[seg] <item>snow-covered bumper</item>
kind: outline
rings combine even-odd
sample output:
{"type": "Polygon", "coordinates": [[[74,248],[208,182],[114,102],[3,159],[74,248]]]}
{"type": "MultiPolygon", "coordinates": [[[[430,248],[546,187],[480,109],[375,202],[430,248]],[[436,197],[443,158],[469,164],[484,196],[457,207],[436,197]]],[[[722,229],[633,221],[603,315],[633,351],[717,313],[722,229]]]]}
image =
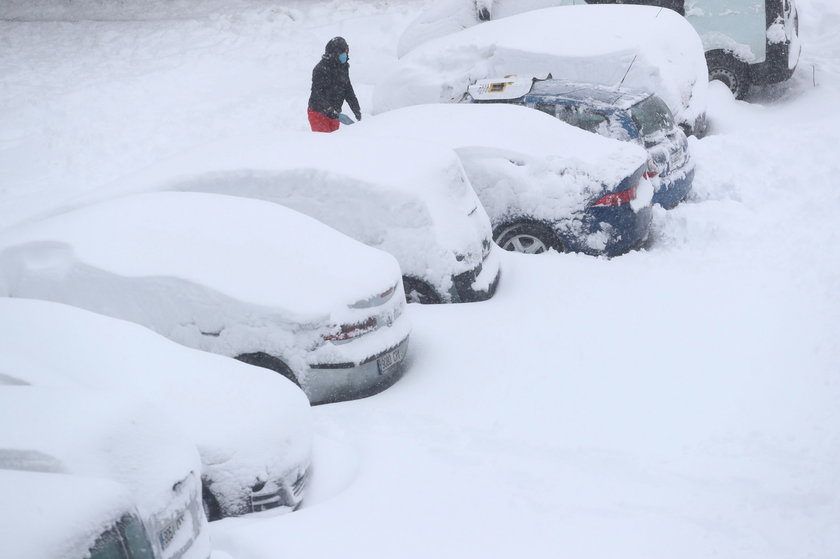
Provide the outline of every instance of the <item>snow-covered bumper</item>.
{"type": "Polygon", "coordinates": [[[473,302],[486,300],[491,298],[495,292],[500,278],[501,268],[498,253],[499,249],[489,239],[484,242],[486,247],[485,255],[481,263],[473,269],[453,277],[453,286],[450,291],[453,303],[473,302]]]}
{"type": "Polygon", "coordinates": [[[311,469],[307,466],[301,466],[292,469],[283,475],[266,478],[256,476],[248,484],[232,483],[225,478],[231,475],[228,469],[222,468],[218,472],[212,471],[203,475],[204,491],[204,509],[209,520],[216,520],[223,517],[240,515],[274,509],[296,510],[302,504],[311,469]]]}
{"type": "Polygon", "coordinates": [[[391,385],[401,377],[408,344],[408,334],[400,342],[362,360],[310,364],[306,382],[303,388],[313,405],[362,398],[378,393],[391,385]]]}

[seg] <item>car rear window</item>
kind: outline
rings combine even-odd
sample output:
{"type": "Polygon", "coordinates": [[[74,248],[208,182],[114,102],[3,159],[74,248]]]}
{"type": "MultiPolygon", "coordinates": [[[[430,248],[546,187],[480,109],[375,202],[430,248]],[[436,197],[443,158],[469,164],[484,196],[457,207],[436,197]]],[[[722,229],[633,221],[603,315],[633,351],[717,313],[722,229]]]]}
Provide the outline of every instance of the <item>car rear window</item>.
{"type": "Polygon", "coordinates": [[[568,105],[558,105],[547,103],[536,103],[535,108],[552,115],[569,124],[578,128],[591,132],[598,133],[600,125],[606,122],[606,118],[604,115],[593,113],[568,105]]]}
{"type": "Polygon", "coordinates": [[[630,108],[631,117],[639,128],[643,137],[648,138],[664,133],[666,134],[673,130],[675,125],[672,114],[668,107],[659,97],[651,96],[630,108]]]}

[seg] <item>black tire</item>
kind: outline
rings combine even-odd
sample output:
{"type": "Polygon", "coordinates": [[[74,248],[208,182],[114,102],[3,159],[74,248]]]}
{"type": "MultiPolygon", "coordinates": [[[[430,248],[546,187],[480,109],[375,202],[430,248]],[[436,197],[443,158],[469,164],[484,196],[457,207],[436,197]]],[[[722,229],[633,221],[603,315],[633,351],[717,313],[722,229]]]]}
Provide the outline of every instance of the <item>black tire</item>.
{"type": "Polygon", "coordinates": [[[209,522],[218,520],[222,518],[221,509],[216,499],[206,486],[202,488],[202,501],[203,509],[208,521],[209,522]]]}
{"type": "Polygon", "coordinates": [[[269,369],[279,373],[293,382],[296,386],[301,387],[297,378],[291,370],[283,361],[278,358],[262,352],[237,355],[236,359],[249,364],[269,369]]]}
{"type": "Polygon", "coordinates": [[[706,54],[707,63],[709,75],[709,81],[718,80],[725,84],[732,92],[736,99],[744,99],[748,94],[750,87],[750,73],[749,66],[745,63],[737,59],[733,55],[720,51],[713,51],[706,54]]]}
{"type": "Polygon", "coordinates": [[[530,254],[541,254],[553,249],[560,253],[564,251],[561,243],[552,229],[543,223],[523,221],[498,227],[494,233],[494,240],[502,249],[530,254]]]}
{"type": "Polygon", "coordinates": [[[403,283],[407,303],[432,304],[438,304],[442,303],[442,299],[435,289],[425,281],[409,276],[403,276],[403,283]]]}

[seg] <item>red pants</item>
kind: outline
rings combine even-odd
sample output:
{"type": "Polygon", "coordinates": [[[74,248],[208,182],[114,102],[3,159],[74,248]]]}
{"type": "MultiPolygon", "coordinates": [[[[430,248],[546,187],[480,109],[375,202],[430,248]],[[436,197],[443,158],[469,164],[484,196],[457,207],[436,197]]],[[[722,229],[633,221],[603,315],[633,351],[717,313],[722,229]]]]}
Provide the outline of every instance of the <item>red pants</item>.
{"type": "Polygon", "coordinates": [[[323,114],[308,108],[307,111],[308,118],[313,132],[324,132],[329,133],[338,130],[340,124],[338,119],[332,119],[323,114]]]}

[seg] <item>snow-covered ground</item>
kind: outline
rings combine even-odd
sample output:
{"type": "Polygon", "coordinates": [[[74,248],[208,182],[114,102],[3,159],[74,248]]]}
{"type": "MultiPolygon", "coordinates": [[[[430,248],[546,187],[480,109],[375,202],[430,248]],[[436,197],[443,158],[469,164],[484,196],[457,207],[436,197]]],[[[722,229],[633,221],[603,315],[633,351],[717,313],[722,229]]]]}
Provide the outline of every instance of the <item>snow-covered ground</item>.
{"type": "MultiPolygon", "coordinates": [[[[311,494],[303,509],[287,516],[267,513],[212,524],[213,548],[238,559],[289,557],[503,557],[832,559],[840,555],[840,341],[840,242],[838,173],[840,62],[840,6],[833,0],[799,0],[804,52],[791,82],[757,90],[750,104],[735,101],[718,83],[709,91],[711,135],[690,145],[697,163],[694,197],[674,210],[655,212],[655,240],[649,249],[609,260],[569,254],[538,257],[504,253],[502,282],[493,300],[470,305],[409,306],[413,329],[408,372],[400,382],[372,399],[315,407],[316,446],[311,494]]],[[[351,43],[351,75],[366,115],[377,80],[394,68],[399,33],[429,2],[406,0],[178,0],[110,1],[7,0],[0,5],[0,226],[9,227],[87,199],[103,184],[195,146],[232,135],[307,129],[305,110],[311,70],[328,39],[339,33],[351,43]]]]}

